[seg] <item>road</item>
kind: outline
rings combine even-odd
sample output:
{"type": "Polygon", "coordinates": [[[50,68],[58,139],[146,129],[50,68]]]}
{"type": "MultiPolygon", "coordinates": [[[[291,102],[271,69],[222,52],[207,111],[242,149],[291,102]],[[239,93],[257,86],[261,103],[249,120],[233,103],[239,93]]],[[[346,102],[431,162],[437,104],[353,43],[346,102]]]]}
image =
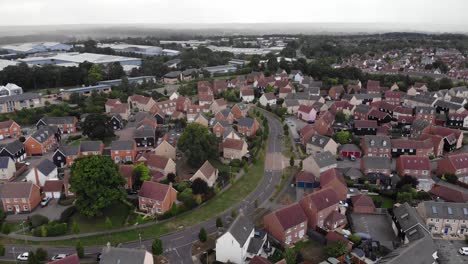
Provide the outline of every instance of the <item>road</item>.
{"type": "MultiPolygon", "coordinates": [[[[267,118],[269,125],[269,136],[267,140],[267,151],[265,163],[265,171],[264,176],[261,182],[253,192],[241,202],[233,206],[220,215],[226,225],[232,222],[231,215],[231,210],[237,210],[246,215],[252,215],[255,210],[255,200],[260,202],[259,207],[267,203],[275,191],[275,186],[280,183],[282,172],[283,158],[281,154],[282,150],[282,142],[276,139],[282,131],[281,123],[272,114],[262,110],[267,118]]],[[[201,227],[205,228],[209,234],[217,232],[215,223],[217,216],[207,221],[174,233],[161,237],[164,248],[164,254],[168,259],[170,263],[177,263],[184,264],[193,263],[191,252],[192,245],[198,240],[198,234],[201,227]]],[[[0,257],[3,260],[12,260],[20,253],[33,250],[38,247],[16,245],[16,246],[7,245],[5,256],[0,257]]],[[[74,253],[75,249],[71,247],[41,247],[47,250],[50,256],[61,253],[74,253]]],[[[102,250],[102,246],[85,247],[85,254],[93,257],[102,250]]],[[[122,244],[122,247],[131,248],[140,248],[140,240],[122,244]]],[[[150,250],[152,240],[143,240],[141,244],[150,250]]]]}

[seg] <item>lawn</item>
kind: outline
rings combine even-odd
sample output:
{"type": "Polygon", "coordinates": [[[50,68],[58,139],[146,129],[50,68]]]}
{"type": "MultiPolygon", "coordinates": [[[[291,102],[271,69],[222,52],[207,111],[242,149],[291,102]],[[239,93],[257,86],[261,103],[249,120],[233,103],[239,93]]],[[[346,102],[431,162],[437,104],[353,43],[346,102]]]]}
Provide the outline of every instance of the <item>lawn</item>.
{"type": "Polygon", "coordinates": [[[388,209],[393,208],[393,206],[395,202],[391,199],[387,197],[377,195],[373,195],[371,196],[370,196],[374,202],[375,203],[379,203],[381,204],[381,208],[385,208],[388,209]]]}
{"type": "Polygon", "coordinates": [[[229,173],[230,170],[232,174],[239,172],[240,168],[239,167],[231,166],[232,167],[228,166],[230,165],[224,164],[218,160],[210,160],[210,163],[221,172],[225,172],[229,173]]]}
{"type": "Polygon", "coordinates": [[[305,261],[308,261],[312,263],[318,263],[326,259],[326,255],[324,251],[324,246],[321,245],[313,241],[310,240],[308,241],[296,243],[295,247],[301,254],[305,261]]]}
{"type": "Polygon", "coordinates": [[[89,218],[78,213],[76,213],[72,216],[70,220],[70,224],[74,222],[78,223],[81,233],[93,232],[98,231],[106,230],[108,228],[105,222],[108,217],[112,224],[112,228],[118,228],[123,227],[125,223],[128,216],[130,212],[131,208],[127,205],[120,203],[111,206],[102,211],[103,215],[99,217],[89,218]]]}
{"type": "MultiPolygon", "coordinates": [[[[105,245],[108,241],[115,245],[119,243],[138,240],[138,235],[140,232],[143,239],[148,239],[162,236],[191,226],[209,219],[222,213],[233,205],[241,201],[251,193],[257,186],[263,177],[264,173],[265,150],[259,152],[257,162],[250,167],[248,171],[241,179],[237,181],[228,189],[224,192],[219,194],[198,208],[176,217],[168,221],[147,227],[143,227],[138,230],[133,230],[116,233],[111,236],[97,236],[87,237],[79,239],[83,245],[89,246],[92,245],[105,245]]],[[[75,246],[78,240],[74,239],[73,240],[53,241],[39,243],[42,245],[52,245],[75,246]]],[[[15,241],[3,239],[2,240],[9,243],[21,243],[22,241],[15,241]]],[[[94,225],[100,224],[95,222],[94,225]]]]}

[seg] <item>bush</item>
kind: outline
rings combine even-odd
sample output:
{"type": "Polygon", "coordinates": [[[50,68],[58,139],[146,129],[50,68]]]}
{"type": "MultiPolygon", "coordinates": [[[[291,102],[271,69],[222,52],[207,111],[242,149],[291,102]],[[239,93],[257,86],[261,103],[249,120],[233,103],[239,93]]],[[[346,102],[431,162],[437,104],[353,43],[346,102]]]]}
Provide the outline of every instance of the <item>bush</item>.
{"type": "Polygon", "coordinates": [[[1,209],[0,210],[0,222],[3,222],[4,221],[6,217],[6,213],[1,209]]]}
{"type": "Polygon", "coordinates": [[[64,206],[69,206],[73,204],[75,200],[74,198],[62,198],[58,200],[58,204],[64,206]]]}
{"type": "Polygon", "coordinates": [[[199,240],[204,243],[205,242],[207,241],[207,233],[205,229],[203,228],[201,228],[198,236],[199,240]]]}
{"type": "Polygon", "coordinates": [[[5,254],[5,248],[3,244],[0,244],[0,256],[4,256],[5,254]]]}
{"type": "Polygon", "coordinates": [[[351,234],[348,238],[350,241],[357,245],[358,244],[361,242],[361,237],[357,236],[359,235],[351,234]]]}
{"type": "Polygon", "coordinates": [[[29,224],[31,228],[35,228],[43,225],[48,223],[49,221],[49,219],[45,216],[38,214],[36,214],[29,217],[29,224]]]}
{"type": "Polygon", "coordinates": [[[67,223],[61,223],[57,222],[53,221],[55,222],[50,222],[49,224],[38,227],[33,230],[33,234],[34,236],[43,237],[50,237],[63,235],[67,233],[68,227],[67,223]]]}
{"type": "Polygon", "coordinates": [[[9,234],[11,232],[11,228],[7,223],[3,223],[2,228],[2,230],[1,230],[3,234],[9,234]]]}
{"type": "Polygon", "coordinates": [[[82,242],[78,242],[76,246],[76,251],[79,258],[83,258],[84,256],[84,248],[81,243],[82,242]]]}
{"type": "Polygon", "coordinates": [[[162,241],[159,239],[155,239],[152,244],[152,254],[155,255],[161,255],[163,252],[163,248],[162,241]]]}
{"type": "Polygon", "coordinates": [[[38,248],[36,251],[36,256],[39,261],[43,261],[47,260],[48,256],[47,251],[42,248],[38,248]]]}
{"type": "Polygon", "coordinates": [[[75,214],[77,210],[75,206],[73,206],[64,210],[61,214],[59,220],[59,222],[66,223],[68,223],[71,217],[75,214]]]}

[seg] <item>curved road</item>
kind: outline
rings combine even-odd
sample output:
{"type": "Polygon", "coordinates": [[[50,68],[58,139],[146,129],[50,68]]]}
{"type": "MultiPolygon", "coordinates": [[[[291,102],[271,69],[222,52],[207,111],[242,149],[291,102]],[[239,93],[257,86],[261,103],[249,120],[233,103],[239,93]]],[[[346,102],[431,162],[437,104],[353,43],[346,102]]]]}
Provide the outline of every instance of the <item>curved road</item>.
{"type": "MultiPolygon", "coordinates": [[[[265,171],[264,176],[257,188],[247,197],[241,202],[233,206],[220,215],[220,216],[226,224],[232,221],[230,215],[232,210],[242,211],[246,215],[252,215],[256,209],[254,204],[256,199],[260,202],[259,207],[268,202],[275,191],[275,186],[279,184],[281,179],[283,163],[282,150],[282,141],[278,139],[278,135],[282,133],[282,127],[280,122],[269,112],[261,110],[267,118],[269,125],[269,136],[267,140],[267,150],[265,160],[265,171]]],[[[198,240],[198,231],[203,227],[211,234],[217,232],[215,222],[217,217],[213,217],[212,219],[177,232],[166,235],[161,238],[164,248],[164,255],[168,258],[170,263],[177,263],[184,264],[193,263],[191,252],[192,245],[198,240]]],[[[33,250],[38,247],[17,245],[13,246],[7,245],[5,256],[0,257],[3,260],[12,260],[20,253],[33,250]]],[[[50,247],[44,246],[43,248],[47,250],[50,256],[61,253],[75,253],[74,247],[50,247]]],[[[143,244],[147,249],[151,248],[152,239],[138,241],[123,243],[121,247],[136,248],[143,244]]],[[[102,246],[85,247],[85,255],[94,256],[101,251],[102,246]]]]}

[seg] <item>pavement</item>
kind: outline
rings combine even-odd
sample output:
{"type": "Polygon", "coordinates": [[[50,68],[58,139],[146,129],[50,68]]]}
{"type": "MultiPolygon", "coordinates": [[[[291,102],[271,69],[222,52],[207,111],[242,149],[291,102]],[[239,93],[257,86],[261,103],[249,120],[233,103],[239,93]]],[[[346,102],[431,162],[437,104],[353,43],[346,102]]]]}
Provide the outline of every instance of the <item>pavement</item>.
{"type": "MultiPolygon", "coordinates": [[[[277,165],[265,164],[265,172],[262,180],[255,190],[242,201],[228,209],[220,215],[216,216],[209,220],[168,235],[161,237],[164,248],[164,256],[168,258],[169,263],[177,263],[184,264],[193,263],[191,251],[192,246],[198,239],[199,230],[203,227],[210,234],[216,233],[216,218],[221,217],[227,225],[232,222],[231,215],[231,210],[236,210],[247,215],[252,215],[255,211],[255,200],[261,202],[258,207],[263,207],[275,191],[275,186],[280,183],[282,173],[282,169],[278,169],[277,165]]],[[[274,164],[282,163],[283,159],[282,155],[278,155],[282,150],[282,142],[277,140],[277,135],[282,133],[282,125],[271,113],[261,110],[268,119],[270,133],[267,142],[267,153],[266,159],[274,164]]],[[[35,250],[37,246],[11,245],[5,245],[6,251],[5,256],[1,256],[0,260],[14,260],[19,253],[35,250]]],[[[61,253],[75,253],[75,247],[54,247],[40,246],[48,251],[49,257],[61,253]]],[[[127,248],[138,248],[144,245],[147,249],[151,248],[152,239],[124,243],[120,246],[127,248]]],[[[101,251],[102,246],[93,246],[89,247],[85,247],[85,255],[94,257],[101,251]]]]}
{"type": "Polygon", "coordinates": [[[468,256],[464,256],[458,253],[458,250],[462,247],[468,246],[466,242],[462,240],[450,240],[434,239],[434,243],[436,244],[438,251],[439,263],[443,263],[458,264],[468,263],[468,256]]]}

